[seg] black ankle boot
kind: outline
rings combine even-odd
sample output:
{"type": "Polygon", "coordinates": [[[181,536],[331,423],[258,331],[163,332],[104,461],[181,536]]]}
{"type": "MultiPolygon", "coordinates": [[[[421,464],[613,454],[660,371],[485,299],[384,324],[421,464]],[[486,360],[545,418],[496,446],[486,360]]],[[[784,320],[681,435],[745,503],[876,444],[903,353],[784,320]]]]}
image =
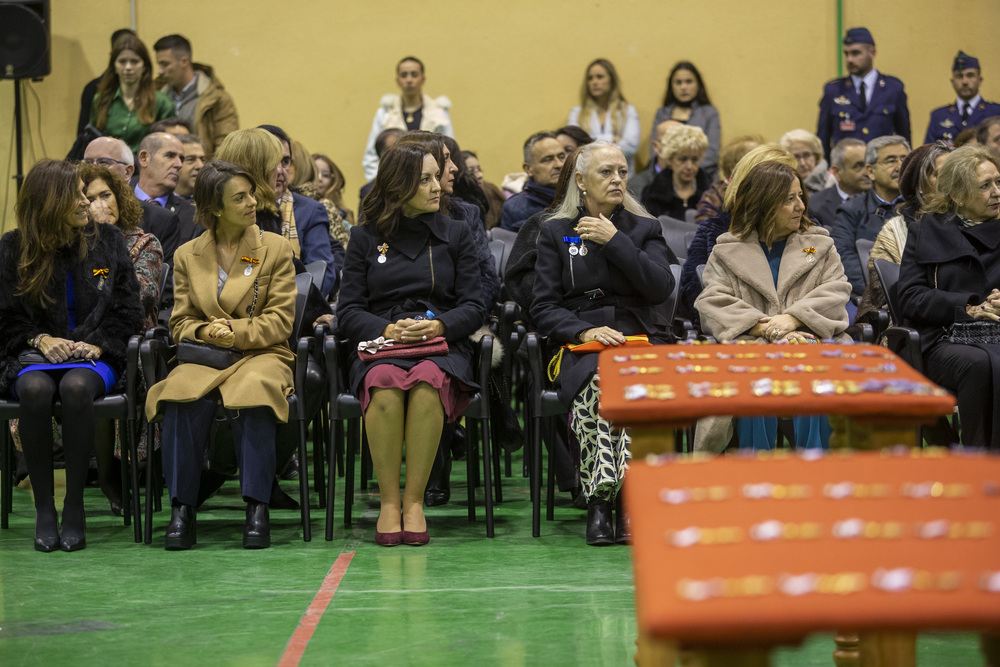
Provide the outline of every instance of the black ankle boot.
{"type": "Polygon", "coordinates": [[[450,499],[450,477],[452,465],[452,459],[447,449],[440,446],[424,493],[425,504],[429,507],[439,506],[447,504],[450,499]]]}
{"type": "Polygon", "coordinates": [[[188,550],[196,541],[196,512],[193,506],[177,504],[171,508],[171,519],[165,535],[165,550],[188,550]]]}
{"type": "Polygon", "coordinates": [[[623,503],[623,494],[620,488],[615,500],[615,543],[622,545],[631,544],[631,527],[630,520],[623,503]]]}
{"type": "Polygon", "coordinates": [[[247,502],[246,517],[243,535],[243,548],[248,549],[268,548],[270,544],[269,513],[267,504],[251,500],[247,502]]]}
{"type": "Polygon", "coordinates": [[[610,502],[594,496],[588,502],[588,509],[586,535],[586,544],[593,546],[605,546],[614,544],[615,538],[612,523],[612,508],[610,502]]]}

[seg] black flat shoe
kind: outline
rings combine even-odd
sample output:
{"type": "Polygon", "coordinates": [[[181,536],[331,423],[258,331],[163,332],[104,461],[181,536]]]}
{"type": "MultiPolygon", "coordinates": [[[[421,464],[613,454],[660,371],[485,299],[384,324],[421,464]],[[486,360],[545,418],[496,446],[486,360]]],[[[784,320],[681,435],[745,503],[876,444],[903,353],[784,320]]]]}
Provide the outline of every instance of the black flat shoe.
{"type": "Polygon", "coordinates": [[[165,550],[188,550],[196,541],[196,513],[194,507],[187,505],[176,505],[171,508],[171,519],[165,535],[165,550]]]}
{"type": "Polygon", "coordinates": [[[80,551],[86,548],[86,541],[85,536],[71,536],[67,537],[63,536],[59,542],[59,548],[61,551],[68,552],[80,551]]]}
{"type": "Polygon", "coordinates": [[[40,530],[37,519],[36,519],[34,545],[36,551],[47,553],[52,552],[58,549],[60,544],[60,537],[57,529],[53,529],[49,530],[45,529],[40,530]]]}
{"type": "Polygon", "coordinates": [[[248,549],[255,549],[268,548],[270,544],[269,513],[267,504],[253,501],[247,503],[246,518],[243,535],[243,548],[248,549]]]}
{"type": "Polygon", "coordinates": [[[271,509],[288,510],[297,510],[301,508],[299,502],[282,490],[279,485],[276,477],[272,483],[271,496],[268,504],[271,509]]]}
{"type": "Polygon", "coordinates": [[[595,496],[588,501],[588,512],[586,534],[586,544],[593,546],[608,546],[614,544],[615,538],[612,523],[612,510],[611,503],[595,496]]]}
{"type": "Polygon", "coordinates": [[[429,507],[441,506],[447,504],[450,499],[450,477],[452,466],[452,459],[448,455],[442,462],[442,453],[439,451],[438,457],[433,468],[425,490],[424,499],[425,505],[429,507]]]}
{"type": "Polygon", "coordinates": [[[622,491],[620,489],[615,501],[615,543],[621,545],[631,544],[631,540],[632,536],[630,519],[627,512],[624,507],[622,491]]]}

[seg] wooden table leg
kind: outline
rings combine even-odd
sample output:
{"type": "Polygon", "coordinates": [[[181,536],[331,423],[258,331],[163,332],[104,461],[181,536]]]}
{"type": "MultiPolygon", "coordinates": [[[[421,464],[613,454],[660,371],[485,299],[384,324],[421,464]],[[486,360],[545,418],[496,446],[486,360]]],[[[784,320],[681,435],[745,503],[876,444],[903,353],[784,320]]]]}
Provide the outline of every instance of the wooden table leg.
{"type": "Polygon", "coordinates": [[[983,633],[981,636],[981,651],[984,656],[984,663],[985,667],[1000,667],[1000,633],[993,632],[991,633],[983,633]]]}
{"type": "Polygon", "coordinates": [[[836,646],[833,656],[836,667],[858,667],[860,659],[859,646],[860,641],[857,633],[849,632],[838,632],[834,639],[836,646]]]}
{"type": "Polygon", "coordinates": [[[673,428],[663,428],[635,427],[631,430],[631,453],[633,458],[637,460],[651,454],[673,453],[675,449],[675,437],[673,428]]]}
{"type": "Polygon", "coordinates": [[[640,631],[636,641],[637,649],[634,659],[638,667],[674,667],[677,657],[677,648],[676,643],[668,639],[656,638],[640,631]]]}

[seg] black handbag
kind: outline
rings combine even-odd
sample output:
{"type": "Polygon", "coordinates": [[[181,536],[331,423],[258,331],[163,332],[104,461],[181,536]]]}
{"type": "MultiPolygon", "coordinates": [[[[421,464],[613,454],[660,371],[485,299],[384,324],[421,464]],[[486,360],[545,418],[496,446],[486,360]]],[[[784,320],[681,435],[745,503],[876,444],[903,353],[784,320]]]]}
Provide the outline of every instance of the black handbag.
{"type": "Polygon", "coordinates": [[[41,365],[51,363],[40,351],[31,349],[33,350],[25,350],[19,353],[18,357],[18,361],[22,369],[32,365],[41,365]]]}
{"type": "Polygon", "coordinates": [[[244,351],[236,348],[225,348],[189,339],[184,339],[177,345],[176,356],[178,363],[187,363],[203,365],[220,370],[230,367],[244,357],[244,351]]]}
{"type": "Polygon", "coordinates": [[[962,344],[1000,344],[1000,323],[987,320],[973,320],[953,323],[948,330],[946,338],[947,342],[962,344]]]}

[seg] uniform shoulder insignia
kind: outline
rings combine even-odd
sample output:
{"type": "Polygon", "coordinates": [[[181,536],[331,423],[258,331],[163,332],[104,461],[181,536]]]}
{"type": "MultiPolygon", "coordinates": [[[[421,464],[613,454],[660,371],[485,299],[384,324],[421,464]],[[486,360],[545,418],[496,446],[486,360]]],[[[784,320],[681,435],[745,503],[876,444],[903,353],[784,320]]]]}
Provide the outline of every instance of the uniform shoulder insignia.
{"type": "Polygon", "coordinates": [[[949,119],[947,118],[940,123],[941,127],[950,128],[955,126],[955,124],[949,119]]]}
{"type": "Polygon", "coordinates": [[[842,105],[846,105],[850,104],[850,100],[845,96],[842,95],[837,97],[833,100],[835,104],[842,105]]]}
{"type": "Polygon", "coordinates": [[[977,108],[981,110],[985,109],[986,108],[984,102],[981,101],[978,105],[977,108]]]}

